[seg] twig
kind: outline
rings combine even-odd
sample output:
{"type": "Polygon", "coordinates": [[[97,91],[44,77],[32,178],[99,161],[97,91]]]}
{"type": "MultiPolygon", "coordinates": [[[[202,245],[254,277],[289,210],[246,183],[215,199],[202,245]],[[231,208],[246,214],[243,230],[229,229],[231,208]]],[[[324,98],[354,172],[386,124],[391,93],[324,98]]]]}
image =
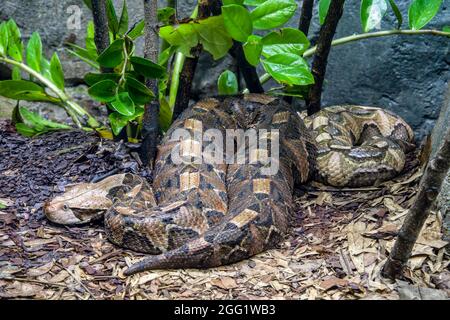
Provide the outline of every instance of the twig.
{"type": "Polygon", "coordinates": [[[321,106],[321,99],[323,84],[325,76],[329,53],[332,45],[332,41],[335,34],[338,23],[343,13],[343,8],[345,0],[335,0],[330,3],[329,11],[323,25],[321,28],[317,46],[317,50],[312,65],[312,73],[316,82],[310,87],[309,95],[306,100],[306,103],[308,115],[312,115],[320,110],[321,106]]]}
{"type": "Polygon", "coordinates": [[[68,273],[77,283],[81,285],[92,298],[96,299],[96,297],[91,291],[81,280],[77,279],[77,277],[67,268],[61,265],[58,265],[62,268],[68,272],[68,273]]]}
{"type": "Polygon", "coordinates": [[[448,128],[443,142],[440,148],[434,157],[427,166],[423,175],[415,201],[411,208],[408,212],[404,222],[399,232],[398,237],[382,271],[382,275],[390,279],[394,279],[400,276],[410,256],[415,243],[425,222],[429,215],[431,207],[435,201],[437,197],[450,166],[450,128],[448,128]]]}

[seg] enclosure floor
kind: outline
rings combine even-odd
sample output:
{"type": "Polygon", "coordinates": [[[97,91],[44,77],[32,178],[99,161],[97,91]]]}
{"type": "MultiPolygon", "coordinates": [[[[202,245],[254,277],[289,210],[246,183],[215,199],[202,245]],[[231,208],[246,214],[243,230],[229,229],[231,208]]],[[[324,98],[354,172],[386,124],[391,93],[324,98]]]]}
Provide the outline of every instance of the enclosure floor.
{"type": "Polygon", "coordinates": [[[17,135],[9,124],[0,122],[0,199],[9,206],[0,210],[0,298],[67,299],[352,299],[447,298],[450,293],[449,255],[445,248],[447,243],[441,240],[441,219],[439,211],[430,216],[415,248],[404,280],[391,283],[380,277],[380,271],[400,226],[416,192],[421,170],[410,163],[405,173],[396,180],[375,188],[352,190],[336,190],[313,183],[296,190],[296,218],[291,233],[277,250],[271,250],[236,264],[208,270],[169,270],[147,272],[127,278],[121,275],[127,265],[140,260],[144,255],[121,249],[108,242],[101,224],[95,224],[77,228],[68,228],[52,225],[43,217],[42,204],[56,192],[62,192],[67,183],[93,180],[115,169],[114,173],[127,171],[149,176],[149,172],[139,169],[138,163],[129,153],[134,149],[109,141],[101,141],[96,136],[78,132],[55,133],[30,140],[17,135]]]}

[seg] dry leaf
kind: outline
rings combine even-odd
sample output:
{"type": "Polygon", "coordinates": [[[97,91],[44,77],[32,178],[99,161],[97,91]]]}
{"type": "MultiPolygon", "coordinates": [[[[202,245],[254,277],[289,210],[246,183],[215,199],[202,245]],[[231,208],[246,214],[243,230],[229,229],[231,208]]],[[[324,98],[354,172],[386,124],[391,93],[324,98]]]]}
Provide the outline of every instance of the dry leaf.
{"type": "Polygon", "coordinates": [[[220,288],[225,289],[233,289],[238,287],[237,283],[236,282],[233,278],[228,277],[224,277],[222,278],[212,279],[211,282],[211,284],[220,288]]]}
{"type": "Polygon", "coordinates": [[[349,284],[348,280],[342,279],[332,276],[333,277],[329,277],[320,282],[319,286],[326,291],[332,288],[337,287],[343,287],[348,285],[349,284]]]}
{"type": "Polygon", "coordinates": [[[27,276],[32,277],[37,277],[47,273],[51,270],[55,262],[51,261],[50,262],[41,266],[36,268],[30,269],[27,272],[27,276]]]}

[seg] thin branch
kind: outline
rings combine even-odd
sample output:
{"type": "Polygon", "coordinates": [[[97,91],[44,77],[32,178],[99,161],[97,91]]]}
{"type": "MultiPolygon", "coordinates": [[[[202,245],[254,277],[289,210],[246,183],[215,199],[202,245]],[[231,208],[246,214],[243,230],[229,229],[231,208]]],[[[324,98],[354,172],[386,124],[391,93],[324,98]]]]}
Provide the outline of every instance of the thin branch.
{"type": "Polygon", "coordinates": [[[336,31],[338,23],[342,16],[344,4],[345,0],[336,0],[331,2],[327,16],[323,25],[321,28],[317,46],[317,50],[312,65],[312,73],[316,82],[310,87],[309,95],[306,101],[308,115],[311,115],[319,111],[321,107],[321,99],[323,84],[326,72],[329,53],[332,45],[332,41],[336,31]]]}
{"type": "MultiPolygon", "coordinates": [[[[157,97],[156,99],[146,105],[142,125],[142,143],[140,155],[144,164],[151,167],[157,151],[157,142],[159,131],[159,102],[157,97]]],[[[159,40],[156,26],[158,21],[157,18],[157,12],[158,8],[157,4],[157,0],[144,0],[145,28],[145,38],[144,57],[157,64],[159,51],[159,40]]],[[[158,98],[158,82],[154,79],[148,79],[146,82],[147,87],[154,92],[158,98]]]]}
{"type": "MultiPolygon", "coordinates": [[[[192,85],[200,54],[202,51],[202,47],[200,44],[195,47],[191,49],[192,58],[186,58],[180,77],[178,90],[172,118],[175,119],[188,107],[191,95],[191,91],[192,85]]],[[[199,0],[198,6],[198,10],[197,19],[205,19],[211,15],[211,3],[214,3],[214,0],[199,0]]]]}
{"type": "MultiPolygon", "coordinates": [[[[106,10],[106,5],[105,0],[92,0],[92,9],[94,25],[95,34],[94,39],[97,49],[99,55],[105,50],[109,47],[110,43],[109,34],[108,20],[106,10]]],[[[112,70],[101,68],[101,71],[106,73],[112,70]]]]}
{"type": "Polygon", "coordinates": [[[438,195],[450,166],[450,128],[448,128],[444,141],[433,159],[429,163],[422,178],[416,198],[412,207],[409,211],[401,228],[397,239],[390,255],[382,271],[383,276],[393,279],[399,277],[402,273],[403,269],[411,255],[412,250],[423,226],[430,212],[431,207],[435,201],[438,195]]]}
{"type": "Polygon", "coordinates": [[[306,36],[308,36],[313,10],[314,4],[314,0],[304,0],[303,3],[301,11],[301,15],[299,23],[299,30],[303,32],[306,36]]]}

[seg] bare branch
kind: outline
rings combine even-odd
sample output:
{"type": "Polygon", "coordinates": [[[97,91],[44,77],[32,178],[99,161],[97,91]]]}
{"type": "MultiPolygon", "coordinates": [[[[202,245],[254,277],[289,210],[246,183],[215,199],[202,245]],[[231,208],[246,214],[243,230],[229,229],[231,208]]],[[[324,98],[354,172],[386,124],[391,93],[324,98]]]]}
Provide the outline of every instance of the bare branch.
{"type": "Polygon", "coordinates": [[[301,11],[301,15],[299,25],[299,30],[303,32],[306,36],[308,35],[313,12],[314,0],[304,0],[303,3],[301,11]]]}

